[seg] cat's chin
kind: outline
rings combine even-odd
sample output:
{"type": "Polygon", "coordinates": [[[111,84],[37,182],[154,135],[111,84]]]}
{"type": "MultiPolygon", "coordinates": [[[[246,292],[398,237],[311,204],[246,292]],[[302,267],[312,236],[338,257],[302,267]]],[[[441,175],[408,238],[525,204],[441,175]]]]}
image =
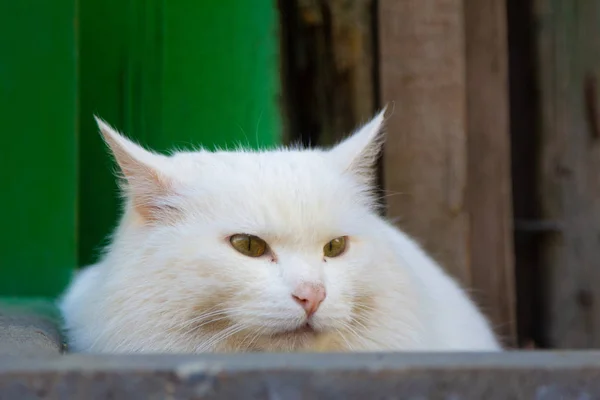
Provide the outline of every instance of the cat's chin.
{"type": "Polygon", "coordinates": [[[313,335],[313,336],[318,334],[318,331],[312,326],[309,323],[305,323],[305,324],[297,328],[289,329],[274,333],[272,336],[284,336],[305,335],[313,335]]]}
{"type": "Polygon", "coordinates": [[[345,341],[341,339],[336,331],[325,331],[316,329],[308,323],[297,328],[280,332],[270,336],[272,348],[268,350],[273,351],[280,350],[281,343],[285,343],[284,347],[288,350],[294,351],[311,352],[331,352],[348,351],[344,344],[345,341]]]}
{"type": "Polygon", "coordinates": [[[298,327],[283,329],[263,335],[262,337],[255,342],[258,351],[272,351],[276,352],[281,351],[303,351],[311,348],[318,338],[322,335],[321,331],[316,329],[308,323],[306,323],[298,327]]]}

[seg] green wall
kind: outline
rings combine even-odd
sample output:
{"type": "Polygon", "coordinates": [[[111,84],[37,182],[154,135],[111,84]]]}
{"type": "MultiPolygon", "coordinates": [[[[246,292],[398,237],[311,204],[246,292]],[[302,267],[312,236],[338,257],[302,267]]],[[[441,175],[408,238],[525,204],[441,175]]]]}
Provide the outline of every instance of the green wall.
{"type": "Polygon", "coordinates": [[[81,221],[79,259],[81,266],[94,261],[107,234],[115,224],[118,196],[112,173],[114,167],[97,133],[92,114],[96,113],[143,144],[158,150],[203,145],[207,147],[224,146],[240,141],[254,145],[271,145],[279,141],[280,123],[278,105],[279,85],[279,66],[278,19],[274,1],[230,0],[211,1],[181,0],[168,2],[155,0],[101,1],[81,1],[81,134],[80,151],[82,155],[80,182],[81,203],[79,217],[81,221]]]}
{"type": "Polygon", "coordinates": [[[92,118],[95,113],[143,144],[158,150],[202,145],[210,148],[242,143],[252,146],[271,146],[280,142],[278,13],[275,0],[166,1],[150,0],[43,0],[0,1],[0,117],[4,142],[1,150],[2,180],[9,185],[0,199],[3,215],[0,296],[54,296],[64,287],[72,270],[95,260],[101,247],[117,220],[118,196],[113,174],[114,167],[92,118]]]}
{"type": "Polygon", "coordinates": [[[0,207],[2,216],[0,234],[0,295],[52,296],[65,285],[76,262],[76,232],[77,154],[76,125],[77,121],[76,92],[77,77],[76,68],[75,2],[67,0],[21,0],[17,1],[0,1],[0,134],[3,142],[0,148],[0,207]]]}

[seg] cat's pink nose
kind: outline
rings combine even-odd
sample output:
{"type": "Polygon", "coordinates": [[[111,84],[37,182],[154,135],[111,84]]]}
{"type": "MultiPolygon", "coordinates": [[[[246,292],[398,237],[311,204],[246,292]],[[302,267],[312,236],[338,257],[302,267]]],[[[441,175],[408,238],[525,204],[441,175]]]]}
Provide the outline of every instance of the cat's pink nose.
{"type": "Polygon", "coordinates": [[[292,296],[296,302],[302,306],[308,317],[314,314],[318,309],[320,305],[326,297],[326,292],[324,286],[321,284],[315,284],[303,283],[296,288],[292,294],[292,296]]]}

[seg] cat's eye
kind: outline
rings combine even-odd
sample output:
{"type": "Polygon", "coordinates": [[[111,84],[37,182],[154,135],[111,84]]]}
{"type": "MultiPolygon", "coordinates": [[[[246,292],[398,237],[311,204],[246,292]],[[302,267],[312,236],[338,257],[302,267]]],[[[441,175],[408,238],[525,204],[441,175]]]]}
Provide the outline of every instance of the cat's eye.
{"type": "Polygon", "coordinates": [[[324,246],[323,251],[325,256],[331,258],[339,256],[343,253],[346,247],[346,237],[342,236],[334,239],[329,242],[324,246]]]}
{"type": "Polygon", "coordinates": [[[230,237],[230,242],[233,248],[242,254],[251,257],[258,257],[262,256],[265,252],[267,248],[266,242],[262,239],[256,236],[244,234],[236,234],[230,237]]]}

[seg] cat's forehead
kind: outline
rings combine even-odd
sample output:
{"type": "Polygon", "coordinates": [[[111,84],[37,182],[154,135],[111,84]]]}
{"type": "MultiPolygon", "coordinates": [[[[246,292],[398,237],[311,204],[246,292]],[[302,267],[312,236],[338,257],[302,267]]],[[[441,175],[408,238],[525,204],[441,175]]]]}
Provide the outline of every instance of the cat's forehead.
{"type": "Polygon", "coordinates": [[[197,189],[196,199],[205,209],[210,206],[217,214],[224,213],[237,223],[248,224],[248,228],[257,233],[266,225],[269,230],[297,232],[304,229],[335,230],[340,221],[347,219],[351,208],[361,207],[359,198],[362,193],[350,176],[329,160],[326,152],[283,150],[268,152],[251,152],[191,153],[177,156],[183,174],[187,174],[186,180],[197,189]]]}
{"type": "Polygon", "coordinates": [[[342,172],[337,170],[335,165],[329,161],[323,152],[316,150],[291,150],[284,149],[271,151],[201,152],[179,153],[173,157],[182,174],[187,174],[200,180],[209,176],[224,176],[255,179],[285,180],[306,178],[310,181],[316,172],[321,172],[320,176],[334,178],[342,172]]]}

